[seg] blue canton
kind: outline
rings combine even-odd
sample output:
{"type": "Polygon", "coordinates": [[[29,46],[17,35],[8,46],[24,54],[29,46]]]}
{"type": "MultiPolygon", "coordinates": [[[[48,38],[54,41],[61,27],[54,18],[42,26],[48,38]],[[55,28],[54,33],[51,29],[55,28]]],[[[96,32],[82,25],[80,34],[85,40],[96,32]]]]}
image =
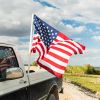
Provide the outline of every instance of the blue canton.
{"type": "Polygon", "coordinates": [[[35,15],[34,16],[34,21],[35,31],[40,35],[40,39],[44,42],[45,46],[48,48],[53,41],[57,36],[59,32],[60,31],[58,31],[49,25],[45,22],[40,19],[40,18],[35,15]]]}

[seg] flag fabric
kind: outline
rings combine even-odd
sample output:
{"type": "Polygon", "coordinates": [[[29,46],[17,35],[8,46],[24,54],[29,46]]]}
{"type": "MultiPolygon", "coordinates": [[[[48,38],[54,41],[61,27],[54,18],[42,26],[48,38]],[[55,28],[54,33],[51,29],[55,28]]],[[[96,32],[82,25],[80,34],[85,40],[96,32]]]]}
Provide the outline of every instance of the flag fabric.
{"type": "Polygon", "coordinates": [[[49,25],[45,22],[35,15],[34,14],[34,19],[35,33],[36,33],[34,37],[33,38],[32,48],[31,51],[36,52],[36,50],[39,54],[39,58],[37,60],[38,65],[41,67],[42,67],[51,73],[57,76],[58,77],[62,77],[66,68],[67,65],[70,57],[74,54],[83,54],[84,49],[85,51],[85,46],[84,46],[81,44],[77,42],[76,42],[69,38],[61,32],[60,32],[51,26],[49,25]]]}

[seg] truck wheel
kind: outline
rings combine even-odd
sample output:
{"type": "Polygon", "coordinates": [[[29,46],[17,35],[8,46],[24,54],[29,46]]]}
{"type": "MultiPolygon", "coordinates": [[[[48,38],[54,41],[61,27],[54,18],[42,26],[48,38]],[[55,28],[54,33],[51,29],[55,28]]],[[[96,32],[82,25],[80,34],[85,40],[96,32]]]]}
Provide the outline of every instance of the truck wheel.
{"type": "Polygon", "coordinates": [[[57,100],[54,94],[50,94],[47,100],[57,100]]]}
{"type": "Polygon", "coordinates": [[[48,100],[59,100],[59,96],[58,89],[55,89],[51,91],[47,99],[48,100]]]}

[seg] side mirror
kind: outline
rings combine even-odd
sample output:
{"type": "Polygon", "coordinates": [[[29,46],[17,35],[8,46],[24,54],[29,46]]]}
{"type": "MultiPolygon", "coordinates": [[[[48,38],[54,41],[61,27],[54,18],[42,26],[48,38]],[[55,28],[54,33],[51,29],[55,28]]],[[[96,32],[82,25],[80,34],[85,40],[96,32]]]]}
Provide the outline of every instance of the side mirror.
{"type": "Polygon", "coordinates": [[[13,67],[15,68],[7,68],[6,71],[6,80],[11,80],[21,78],[25,75],[24,74],[21,68],[17,67],[13,67]]]}

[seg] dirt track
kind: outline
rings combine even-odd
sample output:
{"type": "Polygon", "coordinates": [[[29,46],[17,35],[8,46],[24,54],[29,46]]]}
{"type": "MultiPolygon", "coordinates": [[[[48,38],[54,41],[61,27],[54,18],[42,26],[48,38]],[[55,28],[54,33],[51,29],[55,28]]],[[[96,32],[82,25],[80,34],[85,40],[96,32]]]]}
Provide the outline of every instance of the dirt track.
{"type": "Polygon", "coordinates": [[[60,100],[100,100],[96,98],[94,98],[96,97],[92,94],[85,91],[81,91],[83,90],[77,86],[73,85],[75,84],[67,83],[63,83],[64,90],[64,94],[60,94],[60,100]]]}

